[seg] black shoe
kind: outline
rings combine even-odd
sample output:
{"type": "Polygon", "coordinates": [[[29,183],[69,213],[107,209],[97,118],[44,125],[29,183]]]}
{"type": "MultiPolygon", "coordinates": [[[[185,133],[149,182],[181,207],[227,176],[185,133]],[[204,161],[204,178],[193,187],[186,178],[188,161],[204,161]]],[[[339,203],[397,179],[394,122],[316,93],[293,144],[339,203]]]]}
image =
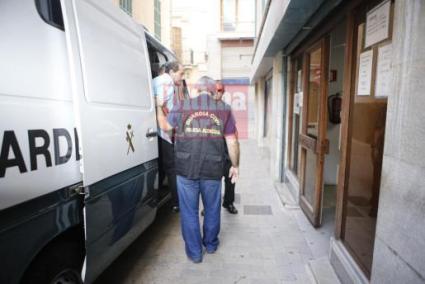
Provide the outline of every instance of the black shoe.
{"type": "Polygon", "coordinates": [[[198,264],[202,262],[202,258],[197,259],[193,259],[189,257],[187,258],[192,262],[196,264],[198,264]]]}
{"type": "Polygon", "coordinates": [[[206,252],[209,254],[214,254],[216,252],[217,248],[215,249],[210,250],[206,249],[206,252]]]}
{"type": "Polygon", "coordinates": [[[173,214],[174,213],[178,213],[180,211],[178,206],[173,206],[172,209],[173,214]]]}
{"type": "Polygon", "coordinates": [[[227,211],[231,214],[238,214],[238,211],[233,204],[227,204],[229,205],[223,204],[223,207],[227,209],[227,211]]]}

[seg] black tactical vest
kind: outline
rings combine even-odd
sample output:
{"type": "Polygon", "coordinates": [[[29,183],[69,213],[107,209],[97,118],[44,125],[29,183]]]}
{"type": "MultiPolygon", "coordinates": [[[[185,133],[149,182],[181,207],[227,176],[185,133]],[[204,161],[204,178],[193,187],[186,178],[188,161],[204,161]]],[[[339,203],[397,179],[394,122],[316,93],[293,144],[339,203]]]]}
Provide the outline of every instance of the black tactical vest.
{"type": "Polygon", "coordinates": [[[178,107],[180,112],[178,126],[176,127],[175,146],[175,161],[176,173],[189,179],[213,179],[217,180],[222,178],[225,162],[225,150],[224,129],[231,116],[231,107],[222,101],[217,101],[207,94],[202,94],[196,98],[183,100],[178,107]]]}

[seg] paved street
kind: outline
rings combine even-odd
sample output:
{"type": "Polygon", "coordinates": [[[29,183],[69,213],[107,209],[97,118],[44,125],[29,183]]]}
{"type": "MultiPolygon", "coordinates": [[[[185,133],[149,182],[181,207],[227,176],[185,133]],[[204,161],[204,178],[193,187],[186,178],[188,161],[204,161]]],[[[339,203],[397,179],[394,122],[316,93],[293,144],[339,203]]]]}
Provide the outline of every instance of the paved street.
{"type": "Polygon", "coordinates": [[[291,206],[284,206],[268,174],[266,158],[262,158],[261,152],[256,146],[254,140],[241,141],[241,176],[236,188],[237,195],[236,206],[239,210],[239,215],[231,215],[222,210],[222,224],[220,236],[221,243],[217,252],[211,255],[206,254],[202,263],[194,264],[187,259],[184,252],[184,245],[180,234],[179,215],[171,214],[169,208],[162,208],[154,224],[107,269],[103,275],[98,279],[97,283],[259,283],[313,283],[307,264],[310,260],[325,258],[328,252],[329,240],[324,231],[316,231],[310,226],[299,208],[291,206]]]}

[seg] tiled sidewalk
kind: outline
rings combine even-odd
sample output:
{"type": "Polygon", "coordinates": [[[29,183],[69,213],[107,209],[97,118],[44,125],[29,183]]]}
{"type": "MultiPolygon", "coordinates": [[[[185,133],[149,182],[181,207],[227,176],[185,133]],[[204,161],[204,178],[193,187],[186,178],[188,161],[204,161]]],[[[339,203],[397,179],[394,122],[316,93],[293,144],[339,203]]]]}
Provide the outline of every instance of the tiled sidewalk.
{"type": "MultiPolygon", "coordinates": [[[[263,284],[272,283],[313,283],[313,279],[307,268],[307,261],[326,256],[327,247],[316,249],[311,246],[312,241],[306,235],[306,231],[300,227],[300,211],[296,209],[289,209],[283,206],[266,169],[266,162],[260,156],[258,148],[253,140],[249,140],[241,142],[241,176],[236,186],[238,215],[230,215],[223,208],[222,215],[222,224],[220,238],[221,243],[217,252],[211,255],[206,254],[202,263],[194,264],[187,259],[184,252],[184,245],[180,233],[179,216],[169,212],[168,208],[162,209],[153,225],[111,265],[109,269],[98,279],[97,283],[259,283],[263,284]]],[[[323,242],[324,247],[330,244],[323,242]]]]}

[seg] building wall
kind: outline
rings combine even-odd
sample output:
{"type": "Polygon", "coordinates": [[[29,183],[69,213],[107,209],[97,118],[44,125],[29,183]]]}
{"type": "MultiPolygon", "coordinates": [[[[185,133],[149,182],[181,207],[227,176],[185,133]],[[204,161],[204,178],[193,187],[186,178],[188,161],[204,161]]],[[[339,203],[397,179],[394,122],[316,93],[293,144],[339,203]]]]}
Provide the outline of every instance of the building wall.
{"type": "Polygon", "coordinates": [[[265,123],[264,119],[265,97],[264,91],[265,89],[265,78],[261,78],[256,81],[255,88],[255,105],[256,129],[256,139],[259,147],[264,147],[265,144],[264,141],[265,140],[263,135],[264,131],[265,123]]]}
{"type": "Polygon", "coordinates": [[[211,77],[215,78],[222,78],[221,68],[222,64],[221,51],[221,44],[216,34],[212,34],[208,36],[207,41],[208,60],[207,64],[207,68],[211,77]]]}
{"type": "Polygon", "coordinates": [[[269,98],[271,101],[271,109],[267,114],[267,120],[270,120],[271,125],[268,133],[266,137],[264,137],[264,129],[266,128],[264,116],[266,107],[265,96],[265,92],[266,76],[256,81],[255,93],[256,113],[255,117],[256,119],[256,134],[258,146],[263,148],[265,150],[265,154],[270,157],[269,170],[274,181],[281,181],[282,177],[282,158],[284,149],[284,140],[283,125],[286,121],[283,119],[284,113],[284,97],[285,99],[284,93],[285,91],[283,81],[283,56],[281,52],[278,52],[273,59],[272,72],[271,70],[273,87],[269,98]]]}
{"type": "Polygon", "coordinates": [[[267,2],[269,2],[269,0],[256,0],[255,7],[256,7],[255,12],[255,35],[258,36],[259,34],[263,18],[265,11],[266,5],[267,7],[267,2]]]}
{"type": "Polygon", "coordinates": [[[248,138],[251,139],[255,140],[257,131],[256,126],[256,108],[255,104],[256,102],[255,89],[256,89],[255,85],[251,85],[249,88],[248,93],[248,121],[248,138]]]}
{"type": "MultiPolygon", "coordinates": [[[[132,0],[132,16],[136,22],[144,25],[153,35],[155,30],[154,27],[154,0],[132,0]]],[[[170,48],[172,40],[171,39],[172,35],[171,28],[171,0],[161,0],[161,41],[166,47],[170,48]]],[[[119,6],[119,0],[112,0],[115,5],[119,6]]]]}
{"type": "Polygon", "coordinates": [[[205,55],[208,35],[217,33],[219,29],[220,1],[210,1],[206,2],[202,1],[180,0],[176,0],[172,2],[172,26],[181,28],[182,34],[183,64],[192,64],[205,63],[205,55]],[[194,62],[190,63],[190,52],[192,49],[194,56],[194,62]]]}
{"type": "Polygon", "coordinates": [[[175,53],[177,58],[181,61],[182,59],[182,32],[180,27],[172,27],[172,35],[171,48],[175,53]]]}
{"type": "Polygon", "coordinates": [[[283,109],[284,105],[284,101],[283,74],[282,75],[283,68],[283,58],[282,51],[276,54],[273,60],[273,84],[272,107],[272,113],[271,117],[272,119],[271,144],[271,156],[270,163],[271,175],[274,181],[281,181],[281,176],[282,170],[281,166],[282,162],[283,142],[283,128],[284,118],[283,120],[284,114],[283,109]]]}
{"type": "MultiPolygon", "coordinates": [[[[244,41],[236,40],[230,41],[223,41],[221,44],[221,78],[239,78],[243,77],[248,78],[250,74],[251,68],[251,60],[253,52],[253,41],[251,40],[244,41]]],[[[215,60],[215,57],[210,59],[215,60]]]]}
{"type": "Polygon", "coordinates": [[[378,217],[372,272],[372,283],[425,283],[425,174],[425,153],[424,149],[425,131],[424,123],[425,87],[425,39],[425,2],[421,0],[413,0],[409,1],[397,0],[395,4],[395,14],[393,44],[393,67],[394,73],[393,93],[389,95],[384,156],[378,217]]]}
{"type": "Polygon", "coordinates": [[[170,48],[171,47],[172,39],[172,31],[171,20],[172,22],[171,16],[172,6],[171,0],[161,0],[161,42],[166,46],[170,48]]]}
{"type": "Polygon", "coordinates": [[[137,22],[143,24],[153,35],[154,31],[154,0],[133,0],[133,17],[137,22]]]}
{"type": "Polygon", "coordinates": [[[260,36],[256,38],[258,42],[252,64],[253,66],[253,75],[257,71],[261,62],[265,56],[265,52],[273,37],[279,25],[281,20],[285,14],[290,0],[275,0],[271,2],[270,7],[264,23],[263,29],[260,36]]]}

